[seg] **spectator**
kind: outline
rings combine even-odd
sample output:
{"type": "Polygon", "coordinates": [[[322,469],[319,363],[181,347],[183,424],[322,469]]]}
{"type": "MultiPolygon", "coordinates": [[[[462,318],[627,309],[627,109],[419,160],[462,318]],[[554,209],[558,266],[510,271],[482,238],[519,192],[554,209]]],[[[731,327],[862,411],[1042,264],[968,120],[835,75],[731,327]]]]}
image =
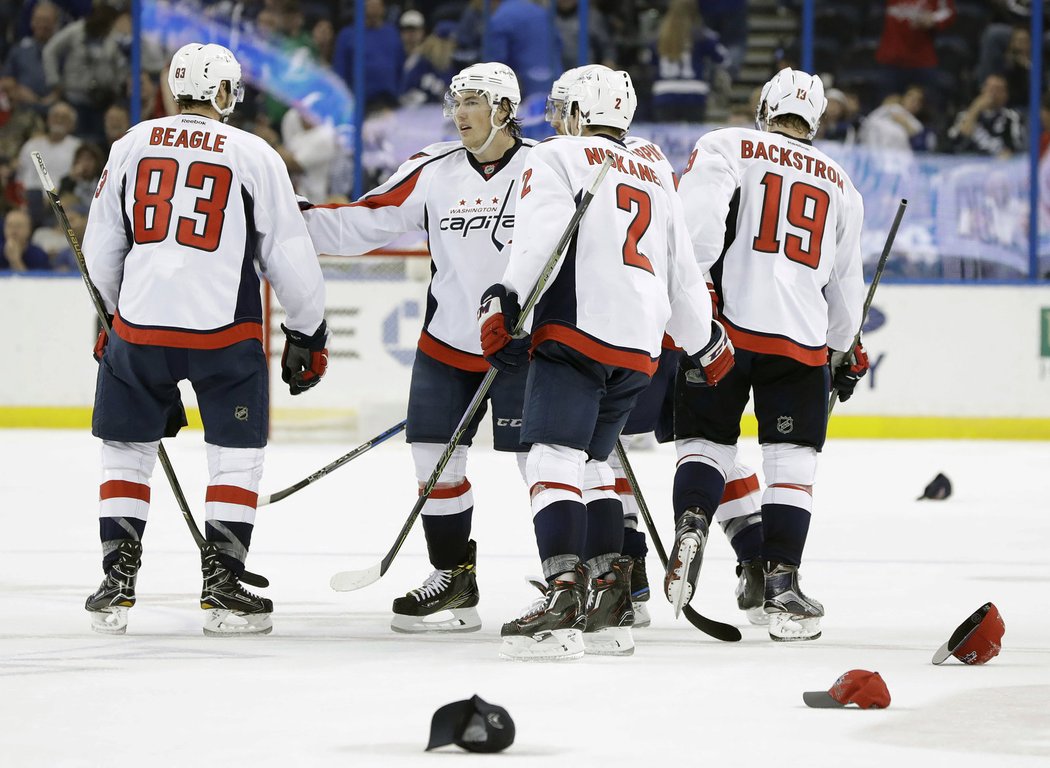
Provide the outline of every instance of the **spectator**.
{"type": "Polygon", "coordinates": [[[329,171],[339,149],[335,128],[331,123],[315,124],[303,113],[293,108],[287,111],[280,122],[282,146],[277,149],[287,165],[296,192],[311,201],[320,204],[327,200],[329,193],[329,171]]]}
{"type": "MultiPolygon", "coordinates": [[[[403,66],[404,54],[399,33],[392,24],[386,21],[386,9],[384,0],[365,0],[365,76],[364,103],[366,107],[378,101],[385,103],[396,103],[400,88],[400,78],[403,66]]],[[[354,25],[347,25],[336,36],[332,67],[344,80],[352,92],[354,87],[354,25]]]]}
{"type": "Polygon", "coordinates": [[[112,144],[121,138],[130,128],[130,116],[127,108],[119,104],[114,104],[106,110],[103,118],[104,134],[104,145],[107,156],[112,144]]]}
{"type": "Polygon", "coordinates": [[[6,91],[15,106],[25,106],[36,108],[42,115],[50,101],[50,91],[45,75],[42,54],[44,46],[55,35],[59,21],[59,7],[49,2],[41,2],[36,5],[32,12],[31,21],[32,34],[23,38],[9,53],[0,76],[0,88],[6,91]]]}
{"type": "Polygon", "coordinates": [[[980,92],[968,108],[958,114],[954,123],[947,133],[956,152],[980,154],[1006,158],[1017,152],[1024,150],[1022,121],[1018,113],[1007,107],[1009,96],[1007,82],[1003,76],[993,74],[985,78],[980,92]]]}
{"type": "Polygon", "coordinates": [[[73,164],[69,174],[61,178],[59,186],[59,193],[64,201],[67,197],[86,210],[89,208],[97,185],[106,162],[106,157],[101,148],[95,143],[85,142],[79,145],[74,155],[73,164]]]}
{"type": "Polygon", "coordinates": [[[852,144],[856,141],[857,125],[857,116],[859,112],[859,101],[855,95],[851,97],[841,90],[833,88],[826,90],[827,107],[818,129],[817,138],[829,141],[834,141],[846,144],[852,144]]]}
{"type": "Polygon", "coordinates": [[[483,42],[481,60],[506,64],[517,74],[523,102],[531,96],[541,95],[545,99],[555,78],[559,75],[562,62],[560,40],[547,10],[527,0],[490,0],[491,15],[489,21],[487,38],[483,42]]]}
{"type": "MultiPolygon", "coordinates": [[[[59,230],[55,227],[50,228],[42,227],[35,230],[32,241],[49,253],[51,269],[57,272],[75,272],[79,271],[75,255],[70,247],[64,231],[59,230]],[[49,233],[57,236],[50,249],[45,247],[39,236],[44,233],[49,233]]],[[[72,196],[64,195],[61,200],[71,227],[77,237],[78,242],[82,242],[85,232],[89,207],[85,206],[72,196]]]]}
{"type": "Polygon", "coordinates": [[[745,56],[747,45],[747,0],[698,0],[700,14],[708,27],[716,32],[728,52],[726,64],[726,68],[733,79],[737,78],[745,56]]]}
{"type": "Polygon", "coordinates": [[[3,241],[0,245],[0,270],[21,272],[29,270],[50,270],[49,257],[44,250],[30,243],[32,225],[29,213],[20,209],[13,209],[4,216],[3,241]]]}
{"type": "MultiPolygon", "coordinates": [[[[979,55],[976,71],[977,81],[982,82],[988,75],[1005,71],[1006,52],[1010,45],[1015,29],[1019,28],[1028,29],[1030,25],[1030,3],[1016,0],[992,0],[993,17],[983,30],[980,40],[979,55]]],[[[1011,84],[1011,98],[1018,98],[1011,84]]]]}
{"type": "Polygon", "coordinates": [[[11,210],[25,206],[24,191],[17,177],[17,163],[9,157],[0,155],[0,216],[4,216],[11,210]]]}
{"type": "Polygon", "coordinates": [[[661,23],[653,53],[656,62],[654,83],[652,89],[654,114],[657,121],[704,121],[708,97],[717,66],[726,60],[727,53],[714,32],[705,28],[697,10],[696,0],[672,0],[661,23]]]}
{"type": "MultiPolygon", "coordinates": [[[[459,17],[454,36],[456,48],[453,58],[453,69],[457,71],[480,61],[482,38],[486,23],[484,12],[483,0],[470,0],[459,17]]],[[[490,5],[489,12],[493,10],[490,5]]]]}
{"type": "Polygon", "coordinates": [[[48,111],[45,133],[31,138],[23,145],[19,155],[19,177],[26,191],[26,199],[34,228],[43,224],[46,206],[42,193],[42,188],[31,153],[38,150],[45,159],[52,178],[60,179],[69,174],[72,168],[75,152],[82,141],[71,134],[77,122],[75,110],[66,102],[56,102],[48,111]]]}
{"type": "Polygon", "coordinates": [[[1004,38],[1005,46],[999,49],[995,44],[987,45],[997,29],[1003,29],[1005,25],[990,25],[982,37],[981,54],[977,70],[981,83],[989,74],[1002,74],[1006,80],[1010,96],[1009,107],[1016,109],[1025,109],[1028,103],[1031,68],[1031,36],[1029,28],[1023,25],[1017,25],[1011,28],[1005,27],[1008,31],[1004,38]]]}
{"type": "Polygon", "coordinates": [[[881,106],[871,112],[861,125],[860,132],[860,143],[874,149],[906,152],[930,150],[933,136],[918,118],[924,103],[924,90],[918,86],[910,86],[902,96],[891,96],[886,98],[881,106]]]}
{"type": "Polygon", "coordinates": [[[400,102],[402,106],[413,106],[425,103],[442,103],[449,84],[454,73],[453,58],[456,45],[454,38],[456,23],[449,21],[438,23],[434,30],[405,61],[400,102]]]}
{"type": "Polygon", "coordinates": [[[43,49],[43,61],[47,82],[54,96],[63,98],[75,107],[78,118],[78,133],[86,138],[101,139],[103,135],[103,113],[114,102],[121,84],[125,81],[128,62],[120,46],[120,38],[113,28],[122,12],[106,3],[97,3],[87,18],[71,23],[55,34],[43,49]]]}
{"type": "Polygon", "coordinates": [[[884,23],[881,39],[875,56],[876,60],[886,68],[883,79],[883,96],[895,93],[902,93],[911,83],[919,83],[928,89],[936,86],[938,60],[934,45],[935,33],[951,25],[955,17],[954,0],[886,0],[884,23]]]}
{"type": "Polygon", "coordinates": [[[425,19],[422,13],[416,10],[407,10],[401,16],[399,22],[399,33],[406,60],[414,55],[425,38],[425,19]]]}
{"type": "Polygon", "coordinates": [[[313,46],[317,53],[317,57],[318,61],[330,66],[333,58],[335,34],[333,23],[328,19],[319,19],[314,25],[311,32],[313,46]]]}
{"type": "MultiPolygon", "coordinates": [[[[578,0],[556,0],[556,8],[555,23],[560,39],[562,54],[562,69],[566,70],[580,66],[579,53],[579,33],[580,25],[578,9],[578,0]]],[[[604,16],[594,3],[589,5],[588,48],[583,63],[599,63],[611,68],[615,68],[615,51],[604,16]]]]}

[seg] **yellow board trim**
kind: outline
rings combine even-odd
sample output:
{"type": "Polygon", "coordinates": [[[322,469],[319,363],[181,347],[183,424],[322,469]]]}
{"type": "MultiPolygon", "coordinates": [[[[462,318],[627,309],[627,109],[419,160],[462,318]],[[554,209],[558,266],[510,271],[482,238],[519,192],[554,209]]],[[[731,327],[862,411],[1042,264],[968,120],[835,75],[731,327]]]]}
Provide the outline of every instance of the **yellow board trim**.
{"type": "MultiPolygon", "coordinates": [[[[1050,441],[1050,419],[1034,418],[927,417],[909,416],[849,416],[836,413],[830,421],[829,438],[882,439],[961,439],[1050,441]]],[[[88,407],[9,407],[0,407],[0,428],[39,429],[90,429],[92,408],[88,407]]],[[[307,420],[320,426],[338,421],[345,425],[350,421],[347,411],[328,412],[327,420],[323,409],[311,409],[307,420]]],[[[753,437],[757,435],[757,424],[753,415],[744,416],[741,427],[743,436],[753,437]]],[[[202,429],[199,410],[189,408],[187,412],[190,429],[202,429]]],[[[290,409],[283,409],[282,416],[291,417],[294,412],[290,409]]]]}

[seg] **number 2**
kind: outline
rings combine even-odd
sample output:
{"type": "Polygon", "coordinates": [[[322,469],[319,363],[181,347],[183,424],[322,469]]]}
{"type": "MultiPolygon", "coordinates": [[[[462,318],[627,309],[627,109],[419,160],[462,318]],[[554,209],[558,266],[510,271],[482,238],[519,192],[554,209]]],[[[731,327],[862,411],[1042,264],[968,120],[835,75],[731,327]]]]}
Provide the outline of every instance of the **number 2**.
{"type": "Polygon", "coordinates": [[[639,241],[643,237],[651,223],[652,214],[650,197],[646,192],[625,184],[619,184],[616,190],[616,202],[619,209],[630,213],[637,205],[637,210],[633,219],[628,227],[624,244],[622,249],[623,261],[625,265],[642,269],[650,273],[655,274],[650,260],[638,250],[639,241]]]}
{"type": "MultiPolygon", "coordinates": [[[[808,248],[800,235],[789,233],[785,235],[783,252],[788,259],[814,269],[818,268],[821,255],[821,244],[825,230],[830,201],[828,193],[820,188],[800,181],[790,184],[786,219],[788,223],[809,235],[808,248]],[[812,202],[812,215],[807,215],[807,209],[812,202]]],[[[778,235],[780,224],[780,208],[784,176],[768,171],[760,182],[765,189],[759,232],[753,241],[753,250],[765,253],[780,253],[781,245],[778,235]]]]}

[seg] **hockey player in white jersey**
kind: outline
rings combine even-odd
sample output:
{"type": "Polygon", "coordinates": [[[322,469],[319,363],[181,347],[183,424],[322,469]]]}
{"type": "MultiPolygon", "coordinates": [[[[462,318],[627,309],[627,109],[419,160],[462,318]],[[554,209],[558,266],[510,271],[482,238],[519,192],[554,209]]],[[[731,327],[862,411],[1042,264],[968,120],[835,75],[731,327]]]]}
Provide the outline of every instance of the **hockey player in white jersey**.
{"type": "MultiPolygon", "coordinates": [[[[764,581],[760,559],[761,537],[760,493],[758,479],[749,467],[739,464],[734,469],[715,515],[736,553],[738,582],[736,593],[738,605],[753,623],[767,623],[762,606],[764,581]]],[[[632,558],[631,581],[631,596],[635,614],[635,628],[648,626],[651,621],[647,605],[650,595],[646,564],[647,545],[645,534],[639,527],[640,510],[618,455],[614,451],[607,459],[614,476],[615,496],[601,491],[598,498],[587,503],[590,516],[593,508],[608,507],[612,510],[622,510],[624,525],[623,554],[632,558]]],[[[648,387],[639,396],[620,434],[633,435],[654,432],[659,443],[673,441],[673,399],[675,379],[682,353],[673,340],[665,334],[658,367],[648,387]]],[[[588,65],[565,71],[553,84],[547,103],[546,119],[561,136],[567,132],[562,117],[568,87],[587,72],[602,65],[588,65]]],[[[623,140],[627,147],[677,182],[677,176],[662,150],[646,138],[628,134],[623,140]]]]}
{"type": "Polygon", "coordinates": [[[762,508],[765,611],[773,640],[809,640],[819,637],[823,606],[800,591],[798,573],[810,521],[817,456],[825,441],[830,380],[849,396],[867,367],[862,347],[855,350],[857,362],[829,371],[829,350],[849,353],[861,320],[864,290],[860,246],[863,200],[842,168],[811,144],[826,103],[820,78],[785,68],[765,85],[758,108],[758,130],[735,128],[713,131],[698,140],[678,189],[687,210],[691,239],[701,268],[709,268],[720,300],[720,314],[737,351],[737,365],[716,389],[677,389],[674,415],[679,461],[675,482],[676,538],[665,583],[668,599],[678,607],[688,602],[694,591],[711,518],[735,462],[740,416],[753,392],[766,482],[762,508]]]}
{"type": "MultiPolygon", "coordinates": [[[[303,211],[317,251],[326,254],[362,254],[387,243],[404,232],[427,231],[433,270],[422,332],[413,366],[407,416],[407,439],[411,444],[417,480],[422,489],[491,364],[483,356],[476,329],[476,300],[486,286],[501,278],[507,263],[522,169],[533,142],[521,139],[515,115],[521,99],[517,79],[511,68],[499,63],[481,63],[466,68],[452,79],[446,99],[446,114],[454,121],[461,140],[430,145],[404,163],[389,180],[350,205],[316,206],[303,211]]],[[[421,514],[433,571],[421,586],[394,601],[392,629],[404,632],[450,632],[479,630],[476,546],[470,537],[474,500],[466,472],[468,449],[485,411],[484,405],[456,449],[421,514]]],[[[527,343],[518,340],[491,362],[503,371],[494,381],[486,400],[491,409],[495,450],[516,453],[523,476],[526,452],[520,443],[520,426],[528,357],[527,343]]]]}
{"type": "Polygon", "coordinates": [[[518,618],[503,625],[503,656],[514,659],[577,658],[585,652],[626,656],[634,651],[630,589],[631,558],[622,556],[623,512],[587,506],[600,493],[613,493],[613,477],[606,460],[635,401],[655,370],[665,327],[680,340],[705,380],[714,384],[732,365],[732,350],[724,330],[711,320],[710,303],[689,245],[682,210],[669,175],[627,149],[623,141],[634,114],[637,100],[628,74],[603,67],[591,69],[569,87],[563,113],[567,135],[543,142],[531,152],[522,179],[515,226],[516,240],[506,274],[483,295],[479,317],[483,349],[491,356],[515,341],[510,334],[521,312],[518,297],[529,293],[572,216],[580,196],[608,154],[615,159],[604,184],[600,186],[534,312],[531,337],[533,356],[529,371],[521,440],[531,445],[527,465],[537,543],[547,586],[543,597],[518,618]]]}
{"type": "Polygon", "coordinates": [[[225,124],[241,94],[241,69],[230,50],[217,45],[188,44],[175,52],[167,81],[181,114],[139,123],[114,144],[90,210],[84,242],[88,271],[112,317],[112,334],[101,335],[95,349],[99,364],[92,433],[103,440],[100,522],[105,579],[86,604],[96,631],[113,634],[125,632],[128,608],[133,605],[150,497],[150,482],[161,436],[172,436],[184,422],[177,382],[188,378],[196,392],[205,432],[210,477],[205,500],[207,544],[202,550],[204,633],[214,635],[269,633],[273,602],[246,591],[240,581],[251,538],[268,429],[268,366],[264,351],[259,269],[266,275],[288,315],[281,375],[294,396],[318,384],[327,364],[323,279],[283,161],[262,139],[225,124]]]}

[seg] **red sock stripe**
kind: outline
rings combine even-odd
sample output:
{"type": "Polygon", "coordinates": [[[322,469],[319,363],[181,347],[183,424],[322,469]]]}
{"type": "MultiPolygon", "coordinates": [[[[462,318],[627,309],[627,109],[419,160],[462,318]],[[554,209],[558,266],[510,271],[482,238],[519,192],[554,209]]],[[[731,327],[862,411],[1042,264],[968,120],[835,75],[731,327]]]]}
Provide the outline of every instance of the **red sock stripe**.
{"type": "Polygon", "coordinates": [[[629,482],[626,478],[616,478],[614,488],[616,493],[620,495],[634,495],[629,482]]]}
{"type": "Polygon", "coordinates": [[[582,498],[582,493],[580,489],[569,485],[555,482],[545,481],[541,481],[530,487],[530,497],[534,497],[541,492],[545,490],[563,490],[568,491],[582,498]]]}
{"type": "Polygon", "coordinates": [[[799,490],[812,495],[812,485],[804,485],[785,483],[779,483],[768,486],[771,488],[785,488],[799,490]]]}
{"type": "Polygon", "coordinates": [[[140,500],[148,503],[150,500],[150,486],[144,484],[120,480],[112,480],[100,484],[100,501],[116,498],[128,498],[140,500]]]}
{"type": "MultiPolygon", "coordinates": [[[[436,488],[430,493],[429,498],[434,499],[446,499],[457,498],[467,493],[471,488],[469,481],[465,479],[461,484],[454,486],[440,488],[436,488]]],[[[419,495],[422,495],[422,489],[419,489],[419,495]]]]}
{"type": "Polygon", "coordinates": [[[759,490],[759,483],[756,476],[753,474],[748,477],[731,481],[726,484],[721,503],[725,503],[743,498],[750,494],[759,490]]]}
{"type": "Polygon", "coordinates": [[[258,494],[249,490],[235,486],[225,485],[212,485],[207,487],[206,496],[206,502],[216,502],[233,504],[255,508],[257,507],[258,494]]]}

